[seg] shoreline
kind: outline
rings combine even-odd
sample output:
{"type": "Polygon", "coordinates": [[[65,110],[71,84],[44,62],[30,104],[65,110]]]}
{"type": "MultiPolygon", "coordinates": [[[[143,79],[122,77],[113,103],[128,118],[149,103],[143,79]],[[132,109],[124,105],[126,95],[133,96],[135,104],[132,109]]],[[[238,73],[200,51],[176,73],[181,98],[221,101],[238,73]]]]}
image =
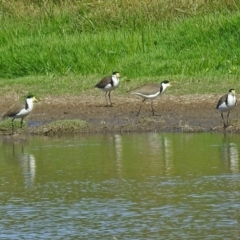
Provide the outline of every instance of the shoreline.
{"type": "MultiPolygon", "coordinates": [[[[224,131],[221,117],[219,111],[215,109],[217,101],[219,97],[215,94],[200,94],[176,96],[178,95],[165,94],[157,98],[152,102],[157,116],[152,116],[151,109],[151,101],[149,100],[144,103],[140,115],[136,116],[137,111],[141,103],[141,98],[134,96],[130,96],[113,94],[112,99],[114,104],[113,107],[105,107],[104,93],[97,96],[90,96],[86,94],[79,96],[46,97],[36,104],[32,113],[24,120],[27,125],[22,129],[16,128],[16,134],[26,133],[32,135],[52,135],[74,133],[128,133],[161,132],[233,132],[237,133],[240,132],[240,124],[238,120],[238,106],[229,114],[230,125],[224,131]]],[[[2,108],[0,109],[2,114],[6,111],[9,105],[8,101],[1,103],[2,108]]],[[[2,132],[0,129],[0,135],[10,135],[13,133],[8,131],[2,132]]],[[[16,118],[15,122],[20,121],[16,118]]]]}

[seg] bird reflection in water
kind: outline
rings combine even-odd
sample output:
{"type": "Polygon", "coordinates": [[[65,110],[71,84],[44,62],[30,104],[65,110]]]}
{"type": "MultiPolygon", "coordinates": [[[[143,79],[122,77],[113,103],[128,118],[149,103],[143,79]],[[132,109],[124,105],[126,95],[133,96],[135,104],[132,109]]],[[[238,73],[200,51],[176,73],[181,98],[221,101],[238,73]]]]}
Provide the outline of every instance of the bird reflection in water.
{"type": "Polygon", "coordinates": [[[238,147],[236,143],[230,142],[226,139],[225,139],[223,144],[222,147],[222,154],[223,160],[227,163],[228,167],[232,173],[237,174],[235,173],[239,173],[239,158],[238,147]]]}
{"type": "MultiPolygon", "coordinates": [[[[34,155],[25,151],[27,143],[28,143],[26,139],[18,139],[12,138],[10,139],[5,139],[4,144],[10,145],[11,143],[12,147],[12,155],[13,156],[8,156],[8,159],[12,159],[17,165],[20,165],[21,169],[24,179],[24,186],[28,188],[33,186],[35,178],[36,172],[36,160],[34,155]]],[[[8,151],[8,155],[11,153],[9,152],[8,151]]]]}
{"type": "Polygon", "coordinates": [[[34,185],[34,183],[36,172],[36,162],[35,158],[33,154],[25,153],[24,152],[20,159],[20,163],[22,168],[22,172],[24,177],[24,182],[26,187],[30,187],[34,185]]]}
{"type": "Polygon", "coordinates": [[[122,153],[123,149],[122,142],[122,135],[118,134],[116,134],[112,137],[114,137],[114,142],[113,140],[114,144],[115,153],[116,163],[116,167],[117,173],[120,178],[122,178],[122,153]]]}
{"type": "Polygon", "coordinates": [[[148,133],[150,134],[146,134],[145,142],[144,146],[148,149],[148,154],[149,154],[148,158],[149,164],[152,169],[153,172],[156,171],[167,176],[171,176],[174,172],[173,155],[172,157],[173,149],[172,143],[171,139],[163,134],[155,133],[148,133]]]}

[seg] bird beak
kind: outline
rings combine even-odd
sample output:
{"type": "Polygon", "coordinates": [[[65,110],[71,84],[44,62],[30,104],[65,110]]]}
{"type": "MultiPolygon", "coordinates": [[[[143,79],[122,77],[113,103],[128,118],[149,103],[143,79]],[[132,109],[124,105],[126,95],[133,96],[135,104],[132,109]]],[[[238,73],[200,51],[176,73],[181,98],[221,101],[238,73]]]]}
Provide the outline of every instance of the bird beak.
{"type": "Polygon", "coordinates": [[[33,101],[33,102],[37,102],[38,101],[34,96],[33,101]]]}

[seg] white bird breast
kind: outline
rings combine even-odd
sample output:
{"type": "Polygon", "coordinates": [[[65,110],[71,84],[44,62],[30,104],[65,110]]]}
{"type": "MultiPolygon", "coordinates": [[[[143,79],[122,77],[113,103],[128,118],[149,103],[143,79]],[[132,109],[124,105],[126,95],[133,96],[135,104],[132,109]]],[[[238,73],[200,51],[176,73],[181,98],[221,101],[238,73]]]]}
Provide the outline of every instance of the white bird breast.
{"type": "Polygon", "coordinates": [[[146,95],[141,93],[135,92],[131,93],[133,94],[138,95],[144,98],[151,99],[157,97],[160,93],[160,91],[154,94],[146,95]]]}
{"type": "Polygon", "coordinates": [[[15,118],[21,118],[26,116],[32,111],[29,109],[25,110],[27,109],[23,109],[17,114],[16,114],[15,118]]]}
{"type": "Polygon", "coordinates": [[[224,102],[217,108],[222,112],[229,111],[235,108],[235,104],[230,105],[226,105],[226,103],[224,102]]]}
{"type": "Polygon", "coordinates": [[[108,91],[112,90],[116,88],[116,86],[112,86],[111,84],[107,84],[104,88],[101,89],[104,91],[108,91]]]}

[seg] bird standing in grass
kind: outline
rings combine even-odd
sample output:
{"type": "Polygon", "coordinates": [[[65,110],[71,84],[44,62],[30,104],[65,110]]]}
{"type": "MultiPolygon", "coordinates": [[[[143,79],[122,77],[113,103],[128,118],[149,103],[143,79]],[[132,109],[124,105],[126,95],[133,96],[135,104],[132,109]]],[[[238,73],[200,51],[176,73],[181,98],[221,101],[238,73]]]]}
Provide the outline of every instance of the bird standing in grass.
{"type": "Polygon", "coordinates": [[[105,96],[106,102],[106,107],[111,106],[112,106],[111,98],[110,95],[111,91],[118,87],[120,80],[120,73],[115,71],[115,72],[112,73],[112,76],[108,76],[103,78],[99,83],[97,83],[94,87],[98,88],[106,92],[105,96]],[[109,105],[108,103],[107,94],[109,99],[109,105]]]}
{"type": "Polygon", "coordinates": [[[137,95],[143,98],[142,104],[141,104],[136,116],[138,116],[141,110],[143,104],[147,99],[151,99],[151,101],[152,115],[156,115],[155,114],[153,107],[153,102],[152,100],[161,94],[165,91],[167,87],[171,86],[169,81],[165,80],[161,82],[160,85],[155,83],[149,83],[137,88],[130,91],[128,91],[132,94],[137,95]]]}
{"type": "Polygon", "coordinates": [[[235,89],[230,89],[228,93],[229,94],[226,94],[220,98],[216,107],[216,109],[217,109],[221,112],[221,116],[224,124],[224,128],[226,128],[228,125],[228,118],[231,110],[232,110],[236,107],[237,103],[237,101],[235,93],[235,89]],[[227,120],[226,123],[223,116],[223,112],[228,112],[227,115],[227,120]]]}
{"type": "Polygon", "coordinates": [[[23,119],[27,116],[28,116],[33,109],[34,102],[38,101],[37,100],[34,95],[29,95],[26,97],[25,104],[24,106],[23,104],[21,105],[19,104],[15,105],[11,108],[4,114],[2,118],[6,118],[8,117],[12,118],[12,132],[13,130],[13,123],[16,118],[21,118],[21,127],[22,129],[23,119]]]}

